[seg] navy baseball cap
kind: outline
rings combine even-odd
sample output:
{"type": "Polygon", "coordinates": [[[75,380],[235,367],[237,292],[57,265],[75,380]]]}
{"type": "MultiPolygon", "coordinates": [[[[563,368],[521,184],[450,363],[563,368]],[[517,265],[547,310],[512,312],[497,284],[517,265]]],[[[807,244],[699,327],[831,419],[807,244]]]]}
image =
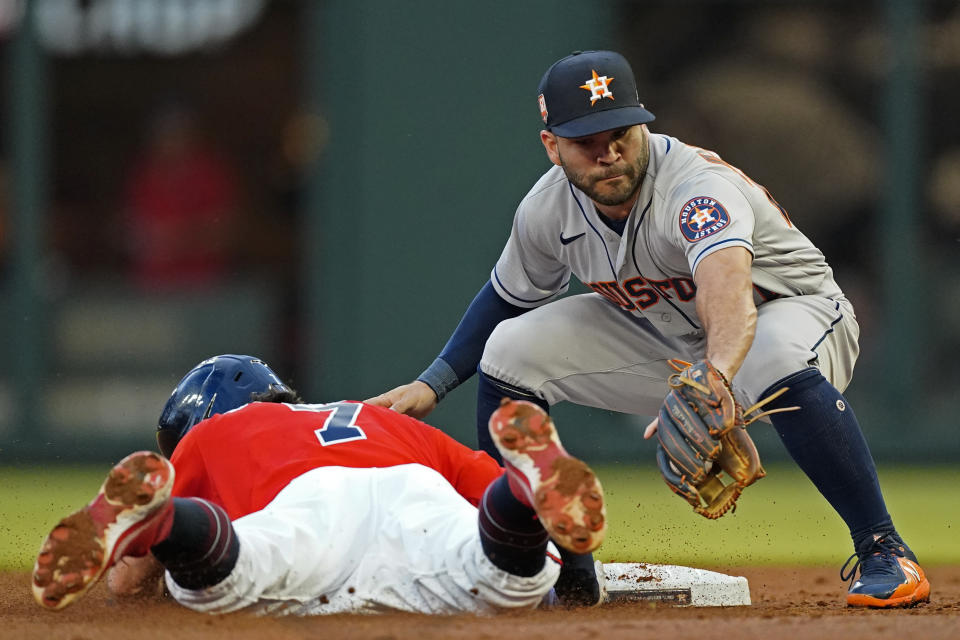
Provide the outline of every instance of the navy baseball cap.
{"type": "Polygon", "coordinates": [[[640,103],[634,75],[628,61],[617,52],[600,50],[576,52],[554,63],[545,73],[538,88],[538,103],[546,130],[563,137],[577,137],[653,121],[656,117],[640,103]]]}

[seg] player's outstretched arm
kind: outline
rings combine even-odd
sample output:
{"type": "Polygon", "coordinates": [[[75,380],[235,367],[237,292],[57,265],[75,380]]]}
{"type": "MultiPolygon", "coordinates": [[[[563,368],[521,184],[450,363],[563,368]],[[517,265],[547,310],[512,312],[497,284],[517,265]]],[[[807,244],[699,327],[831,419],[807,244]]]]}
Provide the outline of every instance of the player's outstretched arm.
{"type": "Polygon", "coordinates": [[[425,417],[447,393],[468,379],[476,372],[487,338],[501,321],[520,315],[529,309],[514,306],[503,300],[488,280],[473,300],[441,353],[416,381],[397,387],[381,395],[368,399],[367,403],[390,408],[418,419],[425,417]]]}
{"type": "Polygon", "coordinates": [[[369,404],[389,408],[400,413],[419,419],[426,417],[436,406],[438,402],[436,394],[428,385],[421,381],[417,380],[410,383],[402,385],[384,393],[363,401],[369,404]]]}
{"type": "Polygon", "coordinates": [[[702,260],[693,278],[697,287],[696,308],[705,329],[707,341],[706,357],[727,379],[732,381],[744,360],[754,338],[757,319],[757,311],[753,300],[751,272],[752,254],[742,247],[730,247],[715,252],[702,260]]]}
{"type": "MultiPolygon", "coordinates": [[[[741,247],[731,247],[716,252],[704,258],[694,275],[697,291],[696,303],[698,314],[703,322],[707,333],[707,360],[726,376],[727,380],[731,380],[739,369],[752,343],[755,331],[757,314],[752,295],[751,264],[753,255],[741,247]]],[[[643,437],[650,440],[658,430],[658,418],[654,418],[645,428],[643,437]]]]}

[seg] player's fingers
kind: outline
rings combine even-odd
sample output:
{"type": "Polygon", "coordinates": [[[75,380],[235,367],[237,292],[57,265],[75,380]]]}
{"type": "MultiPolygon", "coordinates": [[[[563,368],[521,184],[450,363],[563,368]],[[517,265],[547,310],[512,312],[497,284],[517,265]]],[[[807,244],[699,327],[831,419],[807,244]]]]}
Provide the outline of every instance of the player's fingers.
{"type": "Polygon", "coordinates": [[[407,394],[408,385],[402,385],[379,395],[364,401],[369,404],[382,407],[393,408],[395,404],[402,401],[407,394]]]}
{"type": "Polygon", "coordinates": [[[163,566],[151,555],[140,557],[123,556],[106,574],[106,582],[112,595],[127,598],[141,596],[157,596],[160,591],[160,584],[163,574],[163,566]]]}
{"type": "Polygon", "coordinates": [[[643,435],[644,439],[649,439],[656,433],[658,425],[658,419],[654,418],[646,427],[643,435]]]}
{"type": "Polygon", "coordinates": [[[429,398],[415,390],[411,389],[400,397],[391,405],[390,409],[417,419],[423,419],[435,408],[436,404],[435,397],[431,390],[429,398]]]}
{"type": "Polygon", "coordinates": [[[388,407],[392,404],[388,394],[380,394],[380,395],[367,399],[362,402],[375,406],[388,407]]]}
{"type": "Polygon", "coordinates": [[[390,409],[399,413],[408,414],[412,406],[412,405],[407,395],[402,395],[389,405],[390,409]]]}

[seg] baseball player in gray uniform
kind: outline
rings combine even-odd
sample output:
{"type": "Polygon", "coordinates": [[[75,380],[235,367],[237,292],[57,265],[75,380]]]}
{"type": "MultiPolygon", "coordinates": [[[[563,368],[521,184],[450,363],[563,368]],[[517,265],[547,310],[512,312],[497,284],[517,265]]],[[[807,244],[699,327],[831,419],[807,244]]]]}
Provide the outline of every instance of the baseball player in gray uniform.
{"type": "MultiPolygon", "coordinates": [[[[716,154],[647,129],[654,117],[639,101],[633,71],[622,55],[609,51],[576,52],[554,63],[541,78],[537,101],[544,125],[539,137],[553,165],[521,200],[503,253],[437,360],[416,379],[369,401],[421,418],[445,395],[478,370],[478,436],[483,449],[495,453],[485,426],[503,396],[533,400],[545,408],[562,401],[646,416],[656,415],[669,389],[670,359],[707,360],[729,380],[744,407],[788,386],[767,408],[801,407],[768,416],[789,453],[849,527],[855,550],[840,576],[852,580],[847,596],[848,606],[904,607],[929,599],[930,585],[912,552],[898,534],[884,503],[873,459],[851,406],[841,394],[849,383],[857,356],[859,331],[854,312],[824,258],[767,190],[716,154]],[[563,297],[572,275],[592,289],[591,293],[563,297]]],[[[646,428],[647,439],[657,430],[656,420],[646,428]]]]}

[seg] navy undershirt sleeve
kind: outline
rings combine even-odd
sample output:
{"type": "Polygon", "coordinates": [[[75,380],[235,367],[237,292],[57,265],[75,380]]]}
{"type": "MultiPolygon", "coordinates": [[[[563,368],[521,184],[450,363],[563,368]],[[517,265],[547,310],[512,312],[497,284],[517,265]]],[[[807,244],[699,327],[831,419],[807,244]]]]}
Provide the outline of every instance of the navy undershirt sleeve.
{"type": "Polygon", "coordinates": [[[436,360],[417,378],[432,388],[437,395],[438,399],[442,399],[449,391],[468,379],[475,373],[480,361],[486,341],[494,329],[501,321],[520,315],[529,309],[507,303],[496,291],[489,280],[481,289],[469,306],[459,324],[436,360]]]}

